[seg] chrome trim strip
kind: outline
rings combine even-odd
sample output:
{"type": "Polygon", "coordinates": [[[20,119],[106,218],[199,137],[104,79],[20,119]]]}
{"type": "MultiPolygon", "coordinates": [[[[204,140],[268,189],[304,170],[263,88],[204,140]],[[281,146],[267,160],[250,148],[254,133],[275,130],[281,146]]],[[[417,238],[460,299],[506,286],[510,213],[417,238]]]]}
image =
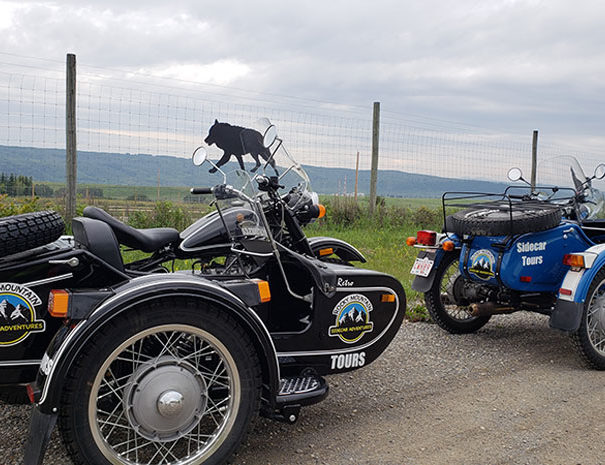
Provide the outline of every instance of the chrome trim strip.
{"type": "MultiPolygon", "coordinates": [[[[46,400],[50,383],[54,374],[55,368],[58,365],[57,360],[59,360],[70,342],[88,320],[85,320],[78,324],[67,336],[55,354],[50,371],[45,381],[41,397],[38,403],[41,404],[46,400]]],[[[158,283],[154,281],[150,283],[145,283],[128,290],[122,293],[118,293],[103,303],[91,314],[89,318],[106,307],[110,305],[116,300],[134,292],[149,287],[155,287],[158,283]]],[[[265,324],[256,313],[250,309],[250,313],[254,316],[266,333],[271,343],[275,359],[277,370],[278,379],[281,378],[279,363],[275,346],[270,334],[265,324]]],[[[240,299],[234,294],[208,280],[204,280],[204,284],[221,292],[237,298],[245,308],[250,308],[240,299]]],[[[171,283],[190,284],[199,284],[199,279],[188,279],[170,280],[171,283]]],[[[146,278],[147,276],[135,278],[130,282],[140,279],[146,278]]]]}
{"type": "Polygon", "coordinates": [[[182,241],[178,248],[183,251],[186,252],[196,252],[215,249],[222,248],[232,248],[232,243],[218,244],[208,246],[194,247],[184,247],[182,241]]]}
{"type": "Polygon", "coordinates": [[[37,286],[51,283],[68,279],[73,277],[73,273],[65,273],[67,274],[59,275],[51,278],[41,279],[43,280],[33,281],[28,283],[24,283],[23,286],[29,287],[33,287],[37,286]]]}
{"type": "Polygon", "coordinates": [[[396,297],[396,308],[390,321],[383,331],[375,338],[364,345],[338,349],[334,349],[326,351],[311,351],[289,352],[278,352],[276,356],[281,357],[306,356],[322,356],[355,352],[366,349],[380,340],[392,325],[399,310],[399,298],[397,294],[393,289],[384,287],[364,287],[356,288],[342,287],[336,289],[337,292],[350,291],[362,292],[367,291],[389,291],[396,297]]]}
{"type": "Polygon", "coordinates": [[[31,365],[39,365],[41,364],[41,360],[20,360],[16,361],[0,361],[0,367],[14,366],[31,365]]]}

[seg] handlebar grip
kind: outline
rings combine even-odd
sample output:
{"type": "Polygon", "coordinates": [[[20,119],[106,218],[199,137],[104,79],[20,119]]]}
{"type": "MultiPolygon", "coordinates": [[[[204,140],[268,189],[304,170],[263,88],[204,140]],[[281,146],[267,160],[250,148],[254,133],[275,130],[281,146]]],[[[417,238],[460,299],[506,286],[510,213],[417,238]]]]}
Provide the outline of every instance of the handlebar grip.
{"type": "Polygon", "coordinates": [[[524,195],[508,194],[508,196],[512,199],[516,199],[525,200],[527,197],[524,195]]]}
{"type": "Polygon", "coordinates": [[[212,194],[212,188],[203,187],[200,187],[196,188],[191,188],[189,192],[193,195],[195,195],[212,194]]]}

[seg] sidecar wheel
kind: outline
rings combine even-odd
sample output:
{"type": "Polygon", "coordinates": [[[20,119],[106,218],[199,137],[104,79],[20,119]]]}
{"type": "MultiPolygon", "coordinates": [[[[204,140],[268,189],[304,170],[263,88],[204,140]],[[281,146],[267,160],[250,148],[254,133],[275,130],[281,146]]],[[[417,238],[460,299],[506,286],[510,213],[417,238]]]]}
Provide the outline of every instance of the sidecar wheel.
{"type": "Polygon", "coordinates": [[[595,369],[601,370],[605,370],[605,270],[601,270],[597,275],[590,286],[584,306],[583,314],[579,329],[572,334],[572,340],[579,350],[582,357],[589,366],[595,369]]]}
{"type": "Polygon", "coordinates": [[[0,257],[6,256],[38,247],[52,242],[59,238],[64,231],[64,223],[59,214],[53,211],[40,211],[1,218],[0,219],[0,257]]]}
{"type": "Polygon", "coordinates": [[[425,293],[425,303],[430,315],[434,322],[447,331],[454,334],[472,333],[484,326],[489,320],[491,316],[485,316],[475,317],[470,314],[470,309],[466,306],[460,306],[451,301],[448,291],[448,287],[455,285],[455,281],[459,278],[459,255],[456,253],[448,253],[443,258],[436,270],[436,274],[431,289],[425,293]]]}
{"type": "Polygon", "coordinates": [[[107,324],[84,350],[68,377],[62,399],[59,424],[66,446],[75,464],[100,465],[116,464],[215,465],[225,463],[241,444],[259,409],[261,376],[260,363],[250,338],[233,318],[214,308],[203,308],[195,301],[184,299],[173,300],[134,311],[107,324]]]}

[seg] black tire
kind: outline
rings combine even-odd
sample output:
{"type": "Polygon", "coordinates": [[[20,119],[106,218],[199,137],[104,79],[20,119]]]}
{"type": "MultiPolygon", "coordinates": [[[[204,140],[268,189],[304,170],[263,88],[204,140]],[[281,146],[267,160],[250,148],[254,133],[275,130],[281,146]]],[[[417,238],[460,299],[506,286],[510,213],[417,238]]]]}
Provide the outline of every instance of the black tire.
{"type": "Polygon", "coordinates": [[[27,405],[31,404],[25,386],[19,385],[17,386],[0,386],[0,401],[1,401],[7,404],[16,405],[27,405]]]}
{"type": "Polygon", "coordinates": [[[449,303],[450,298],[447,295],[447,287],[453,283],[458,279],[462,279],[459,275],[459,253],[448,253],[443,258],[435,271],[435,276],[430,290],[424,294],[426,307],[433,321],[443,329],[453,334],[463,334],[475,332],[486,324],[489,320],[491,316],[485,316],[475,317],[471,315],[468,307],[460,306],[453,303],[449,303]]]}
{"type": "Polygon", "coordinates": [[[578,330],[571,334],[572,340],[578,349],[580,354],[586,363],[592,368],[599,370],[605,370],[605,269],[602,269],[595,277],[590,285],[584,305],[582,319],[578,330]]]}
{"type": "Polygon", "coordinates": [[[182,298],[154,304],[137,310],[106,324],[78,357],[75,366],[68,375],[61,401],[59,424],[65,445],[76,465],[143,464],[216,465],[226,463],[241,444],[259,411],[261,376],[260,362],[249,336],[234,318],[213,307],[201,308],[198,301],[182,298]]]}
{"type": "Polygon", "coordinates": [[[456,234],[496,236],[501,235],[515,235],[551,229],[559,224],[562,214],[560,208],[547,208],[538,205],[534,208],[529,206],[512,208],[512,228],[511,224],[511,215],[508,204],[502,204],[500,208],[495,203],[493,208],[474,208],[459,211],[451,215],[449,225],[456,234]]]}
{"type": "Polygon", "coordinates": [[[59,238],[64,231],[64,223],[59,214],[53,211],[42,211],[0,218],[0,257],[9,255],[35,248],[52,242],[59,238]]]}

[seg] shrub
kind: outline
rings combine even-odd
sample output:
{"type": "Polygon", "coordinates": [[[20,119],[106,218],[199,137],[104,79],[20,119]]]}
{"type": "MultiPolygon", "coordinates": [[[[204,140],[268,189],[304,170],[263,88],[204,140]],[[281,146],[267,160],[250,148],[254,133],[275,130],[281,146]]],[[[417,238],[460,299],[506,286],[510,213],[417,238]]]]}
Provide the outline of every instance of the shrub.
{"type": "Polygon", "coordinates": [[[132,226],[138,228],[172,227],[181,231],[191,224],[192,220],[190,214],[183,209],[167,201],[162,201],[155,204],[153,210],[149,212],[139,211],[135,211],[130,215],[128,223],[132,226]]]}

